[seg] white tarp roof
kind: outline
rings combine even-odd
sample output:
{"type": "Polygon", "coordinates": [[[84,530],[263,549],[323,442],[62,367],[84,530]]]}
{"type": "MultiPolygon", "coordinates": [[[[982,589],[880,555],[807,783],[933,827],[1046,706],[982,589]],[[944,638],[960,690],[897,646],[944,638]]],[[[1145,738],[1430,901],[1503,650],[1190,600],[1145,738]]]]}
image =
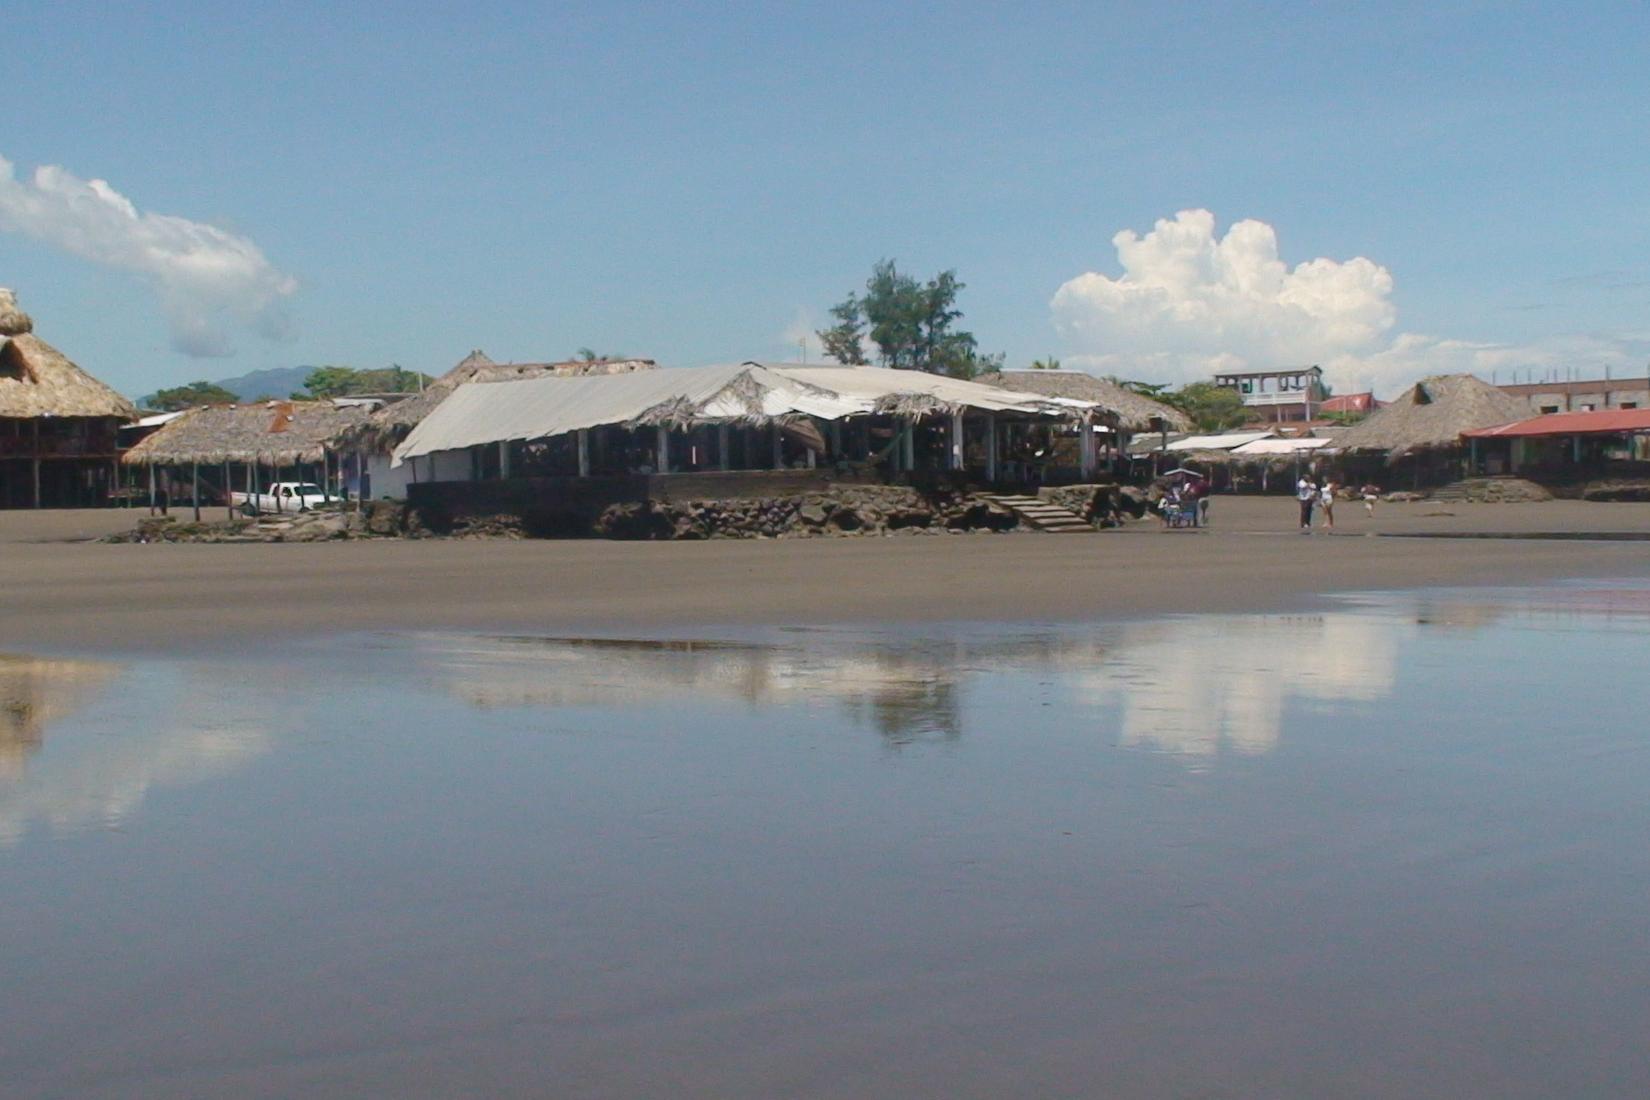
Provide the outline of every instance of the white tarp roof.
{"type": "Polygon", "coordinates": [[[1199,450],[1230,450],[1257,441],[1271,438],[1274,433],[1270,431],[1250,431],[1186,437],[1171,443],[1164,449],[1171,452],[1199,450]]]}
{"type": "Polygon", "coordinates": [[[1079,410],[1097,407],[1093,403],[1006,390],[1001,388],[925,372],[881,368],[752,363],[786,377],[862,403],[866,412],[880,399],[904,395],[923,394],[945,403],[989,411],[1040,412],[1063,408],[1079,410]]]}
{"type": "Polygon", "coordinates": [[[1295,438],[1270,438],[1258,440],[1234,448],[1232,453],[1236,455],[1265,455],[1288,454],[1315,449],[1330,444],[1331,440],[1326,438],[1299,437],[1295,438]]]}
{"type": "Polygon", "coordinates": [[[601,426],[628,423],[666,406],[691,408],[693,419],[704,421],[806,416],[829,420],[870,413],[880,399],[902,395],[926,395],[945,403],[986,410],[1055,415],[1091,408],[1090,403],[1042,398],[921,372],[870,368],[793,366],[746,363],[698,368],[673,368],[614,375],[554,376],[462,384],[419,423],[395,451],[391,465],[426,454],[512,440],[540,439],[601,426]]]}

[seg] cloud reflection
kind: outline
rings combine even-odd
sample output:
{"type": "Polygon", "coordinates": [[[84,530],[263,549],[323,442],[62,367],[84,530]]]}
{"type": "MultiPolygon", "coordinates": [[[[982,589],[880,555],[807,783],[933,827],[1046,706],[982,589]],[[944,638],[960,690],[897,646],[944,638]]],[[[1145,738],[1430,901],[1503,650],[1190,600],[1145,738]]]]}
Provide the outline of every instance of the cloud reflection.
{"type": "Polygon", "coordinates": [[[111,663],[0,657],[0,812],[0,847],[16,843],[34,824],[59,832],[117,827],[134,814],[154,789],[189,785],[230,773],[269,750],[270,740],[252,708],[209,688],[205,668],[180,686],[167,675],[159,685],[134,679],[121,684],[121,714],[77,720],[76,713],[105,697],[126,669],[111,663]]]}
{"type": "Polygon", "coordinates": [[[1081,703],[1122,707],[1120,744],[1195,757],[1212,757],[1224,750],[1248,756],[1270,752],[1278,743],[1287,706],[1293,700],[1374,702],[1393,691],[1401,639],[1414,627],[1392,618],[1350,612],[1305,616],[1213,617],[1125,625],[1109,660],[1100,668],[1073,676],[1074,693],[1081,703]]]}

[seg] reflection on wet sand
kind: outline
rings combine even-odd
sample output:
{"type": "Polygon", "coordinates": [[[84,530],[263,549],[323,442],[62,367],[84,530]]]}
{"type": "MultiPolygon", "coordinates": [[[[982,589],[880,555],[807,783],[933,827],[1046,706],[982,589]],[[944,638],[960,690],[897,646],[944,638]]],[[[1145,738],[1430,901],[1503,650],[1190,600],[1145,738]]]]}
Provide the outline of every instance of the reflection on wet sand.
{"type": "Polygon", "coordinates": [[[117,666],[101,662],[49,659],[0,654],[0,779],[12,779],[22,774],[26,759],[40,748],[47,726],[97,697],[119,670],[117,666]]]}
{"type": "Polygon", "coordinates": [[[734,699],[761,706],[833,701],[893,743],[958,737],[964,724],[961,688],[976,672],[1030,666],[1099,661],[1104,651],[1100,641],[1039,634],[982,641],[964,639],[849,643],[826,636],[797,645],[504,636],[432,635],[418,636],[413,642],[445,690],[478,707],[527,706],[550,707],[668,704],[689,695],[734,699]]]}
{"type": "Polygon", "coordinates": [[[1252,618],[1238,617],[1131,624],[1123,628],[1110,660],[1102,668],[1075,677],[1078,698],[1096,705],[1117,702],[1122,708],[1121,744],[1196,757],[1215,757],[1223,747],[1243,755],[1265,754],[1277,745],[1286,707],[1292,699],[1372,702],[1393,690],[1400,640],[1414,628],[1399,619],[1350,613],[1329,613],[1320,615],[1252,618]]]}
{"type": "Polygon", "coordinates": [[[1122,708],[1121,745],[1198,756],[1216,755],[1222,747],[1252,755],[1274,748],[1289,699],[1376,700],[1392,691],[1400,639],[1414,622],[1353,612],[1297,617],[1238,617],[1141,623],[1085,634],[1051,632],[980,641],[843,642],[826,637],[804,645],[424,635],[415,644],[444,689],[477,706],[592,706],[662,704],[689,694],[738,699],[757,705],[833,701],[893,743],[959,737],[964,725],[966,687],[979,673],[1035,669],[1060,673],[1080,706],[1122,708]]]}
{"type": "MultiPolygon", "coordinates": [[[[14,844],[35,823],[59,832],[116,827],[123,823],[155,788],[184,786],[227,774],[269,750],[270,740],[252,703],[222,698],[206,669],[197,669],[178,686],[159,725],[118,719],[114,736],[75,727],[70,712],[95,700],[125,670],[114,664],[0,658],[0,695],[8,700],[0,745],[28,759],[0,777],[0,847],[14,844]]],[[[127,700],[138,713],[148,709],[140,687],[128,685],[127,700]]]]}

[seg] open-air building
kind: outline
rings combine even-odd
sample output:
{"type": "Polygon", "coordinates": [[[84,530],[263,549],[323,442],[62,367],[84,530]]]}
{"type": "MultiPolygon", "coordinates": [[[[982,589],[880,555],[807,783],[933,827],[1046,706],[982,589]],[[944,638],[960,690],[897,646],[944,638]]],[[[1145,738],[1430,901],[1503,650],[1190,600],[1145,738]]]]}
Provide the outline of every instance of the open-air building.
{"type": "Polygon", "coordinates": [[[1417,383],[1392,403],[1378,410],[1337,437],[1333,443],[1344,484],[1372,483],[1392,488],[1415,488],[1458,480],[1468,471],[1467,448],[1463,442],[1463,433],[1516,421],[1529,416],[1525,402],[1470,374],[1432,376],[1417,383]]]}
{"type": "Polygon", "coordinates": [[[108,504],[118,484],[118,428],[137,416],[131,402],[75,365],[59,351],[33,334],[33,321],[19,309],[12,291],[0,288],[0,508],[92,507],[108,504]]]}
{"type": "MultiPolygon", "coordinates": [[[[497,363],[478,348],[424,390],[379,408],[337,443],[357,454],[364,477],[360,488],[366,498],[404,498],[416,472],[415,467],[393,462],[392,453],[414,428],[460,386],[467,383],[509,381],[545,376],[603,376],[655,370],[655,360],[640,358],[599,358],[549,362],[497,363]]],[[[433,458],[424,471],[425,480],[472,480],[473,470],[448,466],[433,458]]]]}
{"type": "Polygon", "coordinates": [[[372,412],[367,405],[321,401],[285,401],[197,407],[169,420],[126,452],[120,460],[138,474],[138,485],[153,508],[190,500],[198,511],[203,505],[229,505],[231,492],[256,493],[276,481],[303,481],[322,486],[341,496],[359,479],[351,456],[333,443],[372,412]]]}
{"type": "Polygon", "coordinates": [[[1492,475],[1508,473],[1537,477],[1545,481],[1572,481],[1583,478],[1616,475],[1643,478],[1650,470],[1650,407],[1546,414],[1494,427],[1464,432],[1472,472],[1492,475]]]}
{"type": "Polygon", "coordinates": [[[1053,482],[1081,478],[1081,431],[1086,430],[1097,436],[1101,465],[1120,475],[1126,468],[1129,442],[1135,435],[1151,435],[1166,444],[1169,434],[1191,430],[1190,420],[1183,412],[1118,384],[1083,371],[1059,369],[1025,369],[988,372],[974,381],[1012,391],[1088,403],[1095,409],[1087,425],[1068,424],[1012,429],[1002,445],[1009,454],[1042,451],[1047,455],[1041,480],[1053,482]]]}
{"type": "MultiPolygon", "coordinates": [[[[1016,424],[1089,423],[1097,410],[1088,402],[1026,394],[927,373],[877,368],[747,362],[720,366],[569,377],[550,375],[511,381],[479,381],[459,386],[409,432],[392,455],[394,464],[407,467],[410,499],[491,499],[504,484],[533,497],[603,493],[630,500],[686,492],[708,497],[799,490],[833,480],[949,474],[993,483],[1014,475],[1001,444],[1016,424]]],[[[1098,459],[1091,442],[1082,464],[1092,474],[1098,459]]]]}

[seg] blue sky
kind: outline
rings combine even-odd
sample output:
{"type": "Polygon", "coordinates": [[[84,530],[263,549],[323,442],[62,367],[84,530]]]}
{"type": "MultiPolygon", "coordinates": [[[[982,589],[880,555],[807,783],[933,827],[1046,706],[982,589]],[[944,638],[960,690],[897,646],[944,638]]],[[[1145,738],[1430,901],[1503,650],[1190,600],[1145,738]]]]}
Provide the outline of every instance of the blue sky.
{"type": "Polygon", "coordinates": [[[1262,6],[930,5],[126,5],[22,4],[7,5],[8,67],[0,156],[10,162],[11,216],[1,189],[0,271],[48,340],[127,393],[265,367],[320,362],[443,370],[475,346],[502,360],[568,356],[580,345],[683,365],[795,353],[785,334],[815,323],[884,256],[919,274],[958,269],[968,328],[1013,365],[1049,353],[1098,371],[1194,378],[1212,364],[1309,358],[1334,364],[1340,386],[1394,387],[1432,369],[1643,370],[1650,348],[1650,9],[1643,4],[1262,6]],[[232,274],[86,241],[80,182],[97,179],[147,214],[186,220],[149,228],[236,251],[232,274]],[[1130,267],[1112,239],[1125,229],[1146,239],[1130,267]],[[52,191],[32,179],[39,166],[60,166],[69,181],[52,191]]]}

